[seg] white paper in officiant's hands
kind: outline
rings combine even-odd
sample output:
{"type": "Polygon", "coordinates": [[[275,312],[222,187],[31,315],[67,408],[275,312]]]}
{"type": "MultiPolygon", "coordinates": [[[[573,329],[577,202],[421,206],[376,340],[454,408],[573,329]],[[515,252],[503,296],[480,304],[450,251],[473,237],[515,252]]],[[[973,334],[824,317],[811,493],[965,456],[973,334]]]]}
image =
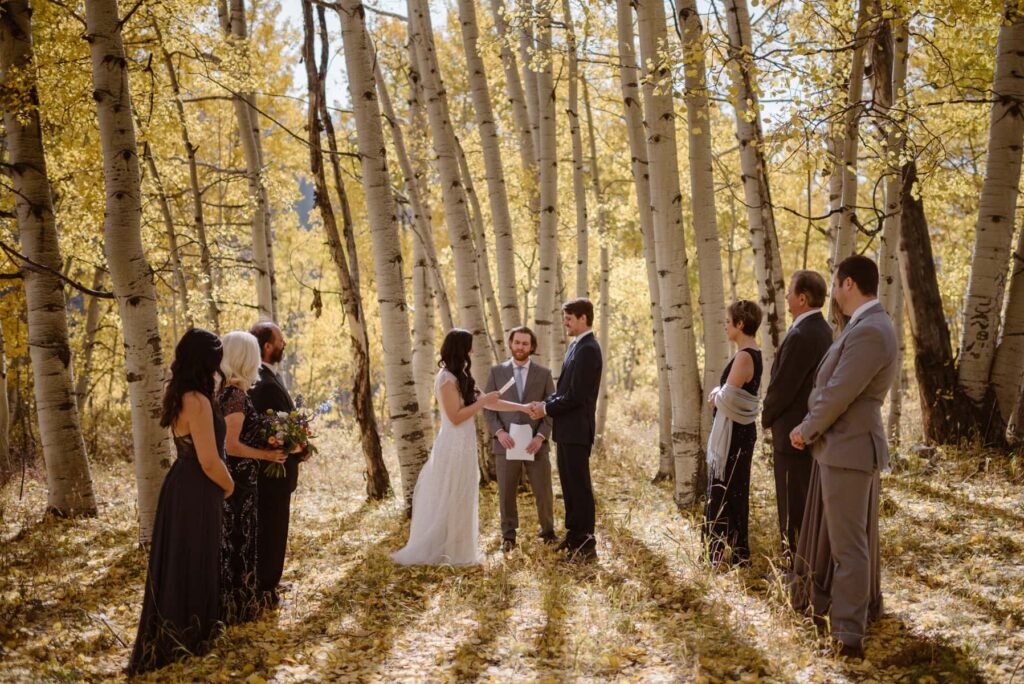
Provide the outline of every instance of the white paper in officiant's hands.
{"type": "Polygon", "coordinates": [[[526,449],[534,438],[533,430],[530,424],[510,424],[508,432],[514,443],[514,448],[506,450],[506,459],[511,460],[534,461],[534,455],[527,452],[526,449]]]}

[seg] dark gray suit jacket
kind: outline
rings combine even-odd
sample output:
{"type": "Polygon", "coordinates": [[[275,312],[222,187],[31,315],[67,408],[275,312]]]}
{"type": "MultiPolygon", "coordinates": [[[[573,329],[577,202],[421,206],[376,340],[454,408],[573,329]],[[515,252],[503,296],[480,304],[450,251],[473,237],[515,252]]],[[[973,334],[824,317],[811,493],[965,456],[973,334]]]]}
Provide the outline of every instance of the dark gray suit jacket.
{"type": "MultiPolygon", "coordinates": [[[[552,420],[549,416],[537,421],[531,420],[527,414],[520,412],[498,412],[488,410],[484,412],[492,438],[492,451],[497,455],[504,455],[506,451],[495,436],[499,430],[507,430],[511,424],[531,424],[535,435],[543,435],[545,439],[539,454],[547,453],[549,446],[549,442],[552,430],[552,420]]],[[[504,400],[519,403],[528,403],[534,401],[541,401],[555,390],[552,372],[532,359],[526,377],[523,397],[519,397],[515,385],[500,396],[504,400]]],[[[485,387],[485,392],[497,391],[514,375],[512,359],[492,367],[485,387]]]]}

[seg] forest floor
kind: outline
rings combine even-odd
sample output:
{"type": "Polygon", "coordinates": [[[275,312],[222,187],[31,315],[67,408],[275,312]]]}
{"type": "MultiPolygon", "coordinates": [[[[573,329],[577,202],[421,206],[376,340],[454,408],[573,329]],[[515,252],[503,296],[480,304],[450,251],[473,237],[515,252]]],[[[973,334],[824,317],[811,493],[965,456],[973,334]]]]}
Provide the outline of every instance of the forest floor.
{"type": "MultiPolygon", "coordinates": [[[[592,463],[598,503],[599,562],[591,567],[567,567],[532,536],[537,521],[531,498],[520,497],[521,546],[506,557],[501,551],[495,485],[481,489],[481,540],[488,556],[484,568],[395,568],[386,555],[403,544],[409,530],[397,499],[366,503],[360,453],[351,435],[339,430],[323,435],[321,454],[304,469],[295,499],[282,605],[252,624],[227,629],[209,655],[171,666],[155,675],[161,680],[203,681],[540,680],[927,682],[1024,681],[1024,483],[1019,462],[974,451],[939,451],[928,459],[905,455],[894,473],[883,477],[882,540],[885,616],[870,629],[863,663],[836,658],[812,623],[789,610],[779,582],[770,580],[777,530],[771,469],[760,455],[756,458],[751,499],[753,567],[715,574],[700,561],[698,517],[678,513],[669,483],[651,485],[657,452],[653,427],[638,421],[642,400],[623,406],[612,424],[614,436],[592,463]]],[[[93,465],[100,509],[98,518],[72,521],[42,518],[46,493],[40,476],[30,471],[23,485],[17,476],[0,494],[0,681],[68,681],[122,679],[140,609],[146,554],[137,547],[132,466],[110,460],[93,465]]],[[[561,530],[561,502],[556,479],[556,519],[561,530]]],[[[397,465],[390,454],[388,464],[397,481],[397,465]]]]}

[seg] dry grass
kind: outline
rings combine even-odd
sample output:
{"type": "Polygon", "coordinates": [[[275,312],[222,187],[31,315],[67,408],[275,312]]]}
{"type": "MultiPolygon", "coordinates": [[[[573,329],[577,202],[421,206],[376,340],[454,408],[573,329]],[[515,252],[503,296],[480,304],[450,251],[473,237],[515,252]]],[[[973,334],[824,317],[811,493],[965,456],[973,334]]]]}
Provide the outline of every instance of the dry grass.
{"type": "MultiPolygon", "coordinates": [[[[779,584],[768,582],[776,532],[771,470],[758,458],[751,503],[754,567],[716,576],[700,564],[695,519],[678,514],[668,485],[649,485],[656,463],[655,433],[624,406],[615,437],[593,462],[599,506],[599,564],[589,568],[565,568],[531,535],[536,521],[530,498],[521,499],[521,547],[506,558],[500,551],[495,486],[481,489],[481,531],[488,562],[482,569],[396,568],[386,556],[404,542],[408,529],[395,499],[377,505],[364,502],[360,457],[348,433],[329,434],[319,460],[304,471],[296,497],[283,605],[254,624],[228,629],[210,655],[161,670],[159,679],[277,681],[634,679],[648,681],[1024,681],[1024,569],[1021,562],[1024,487],[1010,464],[963,452],[941,453],[930,462],[911,458],[883,481],[884,619],[870,630],[866,663],[850,663],[831,656],[812,624],[787,609],[779,584]]],[[[97,519],[66,521],[39,518],[46,495],[39,481],[31,478],[20,501],[16,484],[0,494],[0,679],[9,681],[121,679],[140,606],[145,557],[135,546],[131,466],[118,462],[94,468],[101,509],[97,519]]]]}

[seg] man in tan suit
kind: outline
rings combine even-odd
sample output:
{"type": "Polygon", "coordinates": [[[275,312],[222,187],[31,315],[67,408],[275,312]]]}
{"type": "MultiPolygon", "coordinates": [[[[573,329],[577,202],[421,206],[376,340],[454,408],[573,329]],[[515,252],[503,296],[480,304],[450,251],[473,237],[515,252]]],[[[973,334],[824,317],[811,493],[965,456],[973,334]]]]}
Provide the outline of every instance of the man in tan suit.
{"type": "MultiPolygon", "coordinates": [[[[541,538],[548,543],[556,542],[553,519],[553,500],[549,440],[552,430],[552,420],[549,416],[533,421],[525,413],[484,411],[492,438],[492,449],[496,459],[503,552],[508,552],[515,548],[518,524],[517,492],[522,471],[525,467],[536,502],[541,538]],[[509,433],[510,424],[530,423],[534,437],[525,448],[534,457],[533,461],[506,460],[506,451],[516,445],[509,433]]],[[[492,367],[485,388],[486,392],[497,391],[511,379],[516,382],[502,395],[503,399],[520,403],[529,403],[542,400],[554,392],[555,387],[551,371],[532,360],[531,355],[536,351],[537,339],[531,329],[521,326],[510,331],[508,341],[511,358],[506,362],[492,367]]]]}
{"type": "Polygon", "coordinates": [[[818,367],[805,418],[790,434],[792,445],[800,450],[809,445],[819,468],[822,499],[834,570],[832,583],[830,616],[832,633],[841,654],[863,658],[862,641],[867,624],[871,594],[872,555],[877,560],[879,473],[890,462],[880,409],[897,373],[897,337],[888,315],[877,300],[878,270],[874,262],[864,256],[852,256],[839,263],[833,285],[834,300],[849,321],[818,367]]]}

